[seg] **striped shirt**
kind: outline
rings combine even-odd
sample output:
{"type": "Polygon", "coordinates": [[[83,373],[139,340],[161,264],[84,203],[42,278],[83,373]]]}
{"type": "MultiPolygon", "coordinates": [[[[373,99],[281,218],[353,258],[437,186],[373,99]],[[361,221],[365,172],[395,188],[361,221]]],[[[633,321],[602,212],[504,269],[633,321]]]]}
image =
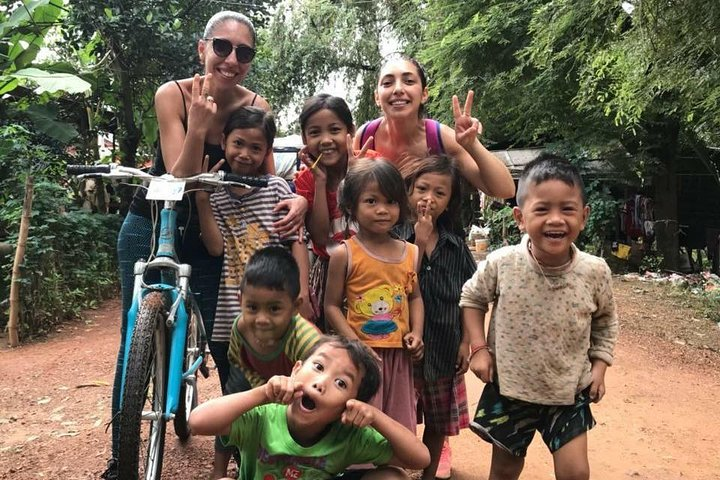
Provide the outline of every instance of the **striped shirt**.
{"type": "MultiPolygon", "coordinates": [[[[423,378],[429,382],[442,378],[452,377],[455,373],[456,358],[462,337],[462,327],[461,310],[458,304],[463,285],[476,271],[477,266],[468,248],[460,237],[440,227],[438,232],[439,236],[437,244],[429,257],[427,253],[423,255],[418,275],[425,311],[423,340],[425,347],[422,363],[423,378]]],[[[396,227],[394,232],[399,238],[414,242],[415,238],[414,226],[410,223],[396,227]]]]}
{"type": "Polygon", "coordinates": [[[231,338],[228,353],[230,363],[240,369],[252,387],[256,387],[263,384],[275,375],[284,375],[289,376],[295,363],[299,360],[303,360],[307,351],[319,340],[321,333],[317,327],[299,315],[293,317],[284,336],[275,351],[267,355],[260,355],[252,349],[238,329],[238,323],[242,321],[242,315],[239,315],[232,329],[231,338]]]}
{"type": "Polygon", "coordinates": [[[238,294],[245,266],[253,253],[262,248],[273,245],[283,245],[288,247],[298,238],[296,234],[281,238],[274,230],[272,225],[284,216],[285,212],[273,212],[273,208],[282,200],[294,197],[286,181],[278,177],[269,176],[268,187],[252,189],[249,193],[238,195],[226,188],[210,196],[210,202],[214,217],[224,239],[224,257],[213,330],[211,340],[225,342],[229,341],[233,322],[241,310],[238,294]]]}

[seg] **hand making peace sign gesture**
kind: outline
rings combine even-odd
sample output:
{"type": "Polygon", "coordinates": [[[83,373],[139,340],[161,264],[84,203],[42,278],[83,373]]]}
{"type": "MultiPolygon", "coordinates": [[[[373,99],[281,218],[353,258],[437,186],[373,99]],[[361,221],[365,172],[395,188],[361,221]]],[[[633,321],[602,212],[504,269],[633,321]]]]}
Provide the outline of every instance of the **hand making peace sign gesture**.
{"type": "Polygon", "coordinates": [[[193,127],[207,128],[208,122],[216,113],[218,107],[210,93],[212,85],[212,73],[205,74],[205,77],[201,88],[200,83],[200,76],[195,74],[192,81],[191,100],[190,108],[188,114],[188,128],[193,127]]]}
{"type": "Polygon", "coordinates": [[[478,135],[482,133],[482,126],[478,119],[471,116],[471,112],[474,96],[473,90],[469,90],[462,113],[461,111],[458,97],[455,94],[452,99],[453,112],[455,123],[455,136],[457,143],[467,150],[472,146],[478,135]]]}
{"type": "Polygon", "coordinates": [[[369,150],[374,138],[373,136],[369,136],[364,144],[356,155],[353,146],[353,136],[348,133],[346,137],[347,150],[348,160],[348,168],[350,168],[359,158],[363,158],[368,150],[369,150]]]}

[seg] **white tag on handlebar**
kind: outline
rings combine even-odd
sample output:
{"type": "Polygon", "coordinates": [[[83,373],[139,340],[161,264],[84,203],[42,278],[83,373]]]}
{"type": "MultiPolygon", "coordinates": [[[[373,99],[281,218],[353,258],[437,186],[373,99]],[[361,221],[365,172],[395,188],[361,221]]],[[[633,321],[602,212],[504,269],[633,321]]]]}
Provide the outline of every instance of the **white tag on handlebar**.
{"type": "Polygon", "coordinates": [[[169,182],[158,179],[154,179],[150,181],[146,197],[149,200],[176,201],[182,200],[185,189],[186,181],[177,181],[169,182]]]}

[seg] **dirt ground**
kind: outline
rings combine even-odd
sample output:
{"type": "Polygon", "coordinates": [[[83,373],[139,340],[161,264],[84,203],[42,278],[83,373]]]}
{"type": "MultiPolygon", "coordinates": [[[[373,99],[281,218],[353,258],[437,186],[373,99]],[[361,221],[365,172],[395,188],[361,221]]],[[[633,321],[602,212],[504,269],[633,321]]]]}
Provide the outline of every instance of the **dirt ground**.
{"type": "MultiPolygon", "coordinates": [[[[669,286],[616,278],[615,289],[622,328],[614,365],[607,373],[607,396],[593,409],[599,425],[589,434],[589,452],[593,479],[710,480],[720,479],[720,423],[717,412],[720,396],[720,327],[699,317],[678,294],[669,294],[669,286]]],[[[6,339],[0,337],[0,478],[17,480],[34,479],[95,479],[103,471],[110,447],[110,437],[105,425],[109,418],[112,376],[118,341],[119,302],[111,301],[94,311],[86,312],[85,320],[63,326],[48,339],[12,350],[6,349],[6,339]]],[[[212,439],[195,437],[185,446],[179,445],[169,427],[163,477],[170,479],[207,479],[212,461],[212,439]]],[[[491,448],[468,430],[452,439],[454,480],[487,478],[491,448]]],[[[553,479],[552,459],[537,436],[528,455],[522,480],[553,479]]],[[[220,391],[215,374],[200,383],[201,396],[208,399],[220,391]]],[[[482,382],[468,375],[468,395],[472,412],[482,389],[482,382]]]]}

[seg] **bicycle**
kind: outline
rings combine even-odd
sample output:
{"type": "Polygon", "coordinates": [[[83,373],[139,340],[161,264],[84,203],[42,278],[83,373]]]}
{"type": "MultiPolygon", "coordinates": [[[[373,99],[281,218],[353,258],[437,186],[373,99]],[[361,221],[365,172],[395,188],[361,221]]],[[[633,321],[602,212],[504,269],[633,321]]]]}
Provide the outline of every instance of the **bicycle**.
{"type": "Polygon", "coordinates": [[[204,173],[185,178],[177,178],[167,175],[156,177],[138,169],[114,165],[68,165],[67,173],[80,177],[98,177],[117,181],[139,179],[149,182],[147,199],[164,201],[160,217],[159,237],[151,249],[153,253],[148,261],[142,259],[135,263],[132,305],[128,313],[124,355],[119,418],[121,439],[118,452],[118,478],[154,480],[161,477],[166,425],[169,420],[173,421],[175,433],[184,442],[190,435],[188,423],[190,413],[197,404],[197,373],[204,360],[206,340],[201,313],[189,287],[191,265],[179,263],[175,249],[176,215],[175,204],[186,193],[185,186],[189,182],[207,185],[217,188],[225,185],[249,188],[267,186],[267,178],[241,176],[226,172],[204,173]],[[155,271],[160,273],[160,283],[145,283],[146,274],[155,271]]]}

